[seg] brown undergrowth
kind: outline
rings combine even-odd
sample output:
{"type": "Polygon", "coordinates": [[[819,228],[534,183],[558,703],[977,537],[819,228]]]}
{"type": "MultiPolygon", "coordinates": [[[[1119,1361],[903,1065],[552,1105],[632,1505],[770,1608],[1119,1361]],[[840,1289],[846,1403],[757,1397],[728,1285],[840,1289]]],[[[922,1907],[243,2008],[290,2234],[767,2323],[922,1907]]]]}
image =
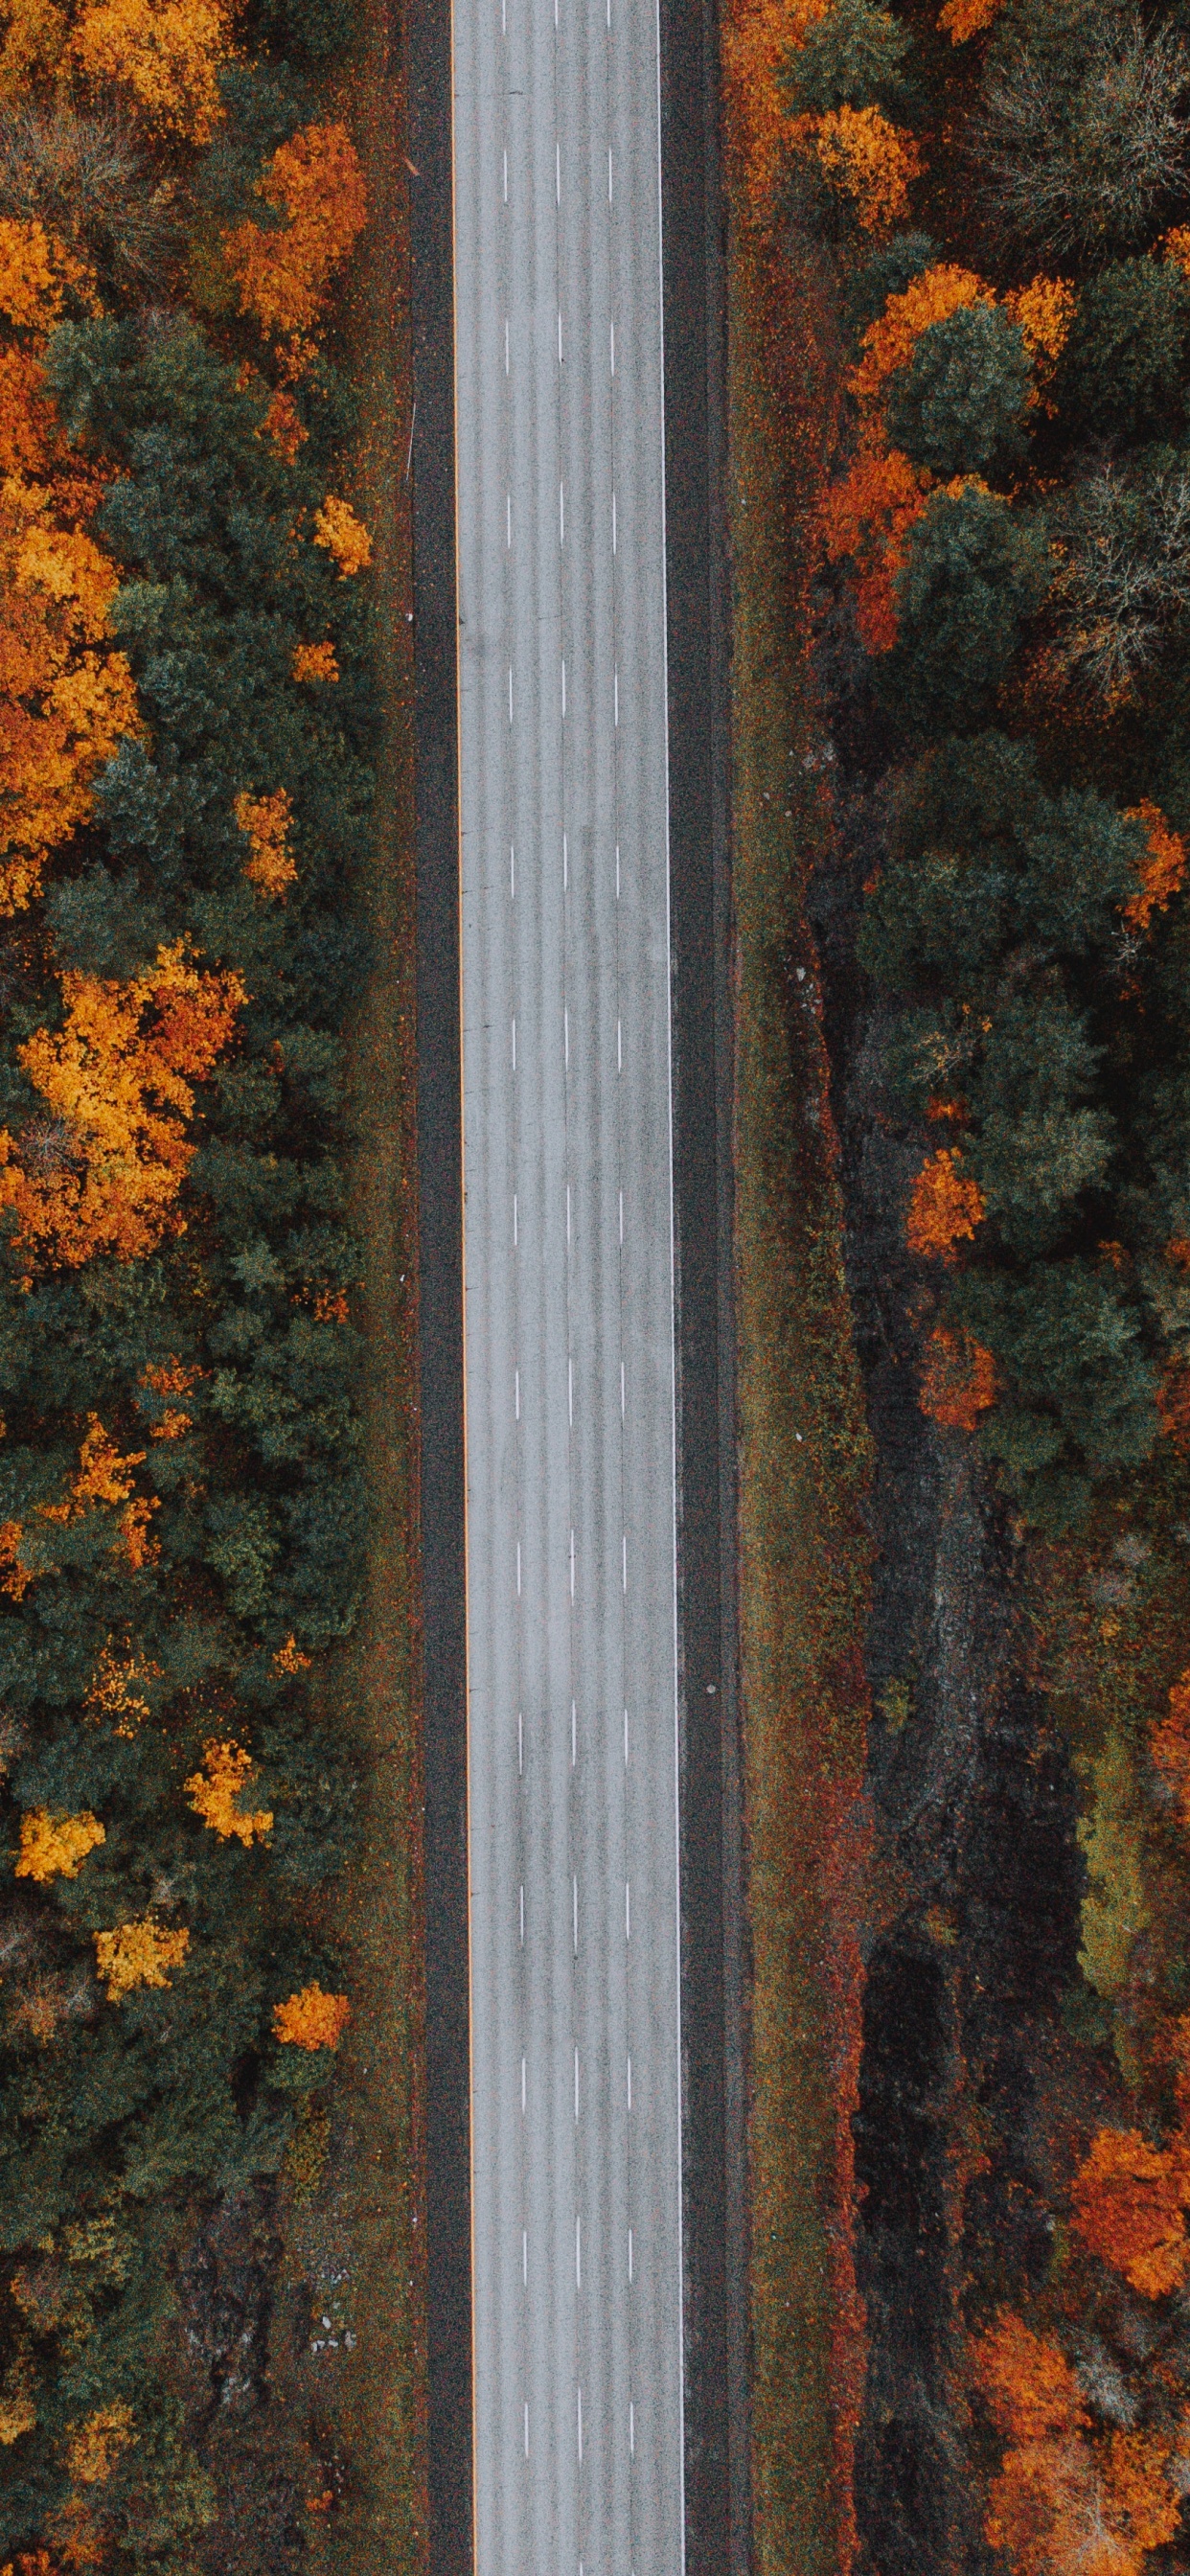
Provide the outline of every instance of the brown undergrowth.
{"type": "Polygon", "coordinates": [[[830,450],[835,376],[828,311],[809,260],[779,263],[747,211],[736,168],[729,267],[734,804],[738,1032],[736,1126],[741,1459],[741,1600],[753,1969],[753,2082],[751,2110],[753,2417],[756,2563],[764,2576],[847,2567],[853,2556],[852,2452],[863,2374],[863,2322],[852,2262],[854,2179],[851,2123],[857,2095],[862,1974],[857,1936],[867,1840],[863,1794],[867,1693],[862,1661],[869,1558],[862,1516],[870,1458],[842,1266],[840,1202],[814,942],[803,911],[806,881],[831,828],[810,684],[804,524],[830,450]]]}

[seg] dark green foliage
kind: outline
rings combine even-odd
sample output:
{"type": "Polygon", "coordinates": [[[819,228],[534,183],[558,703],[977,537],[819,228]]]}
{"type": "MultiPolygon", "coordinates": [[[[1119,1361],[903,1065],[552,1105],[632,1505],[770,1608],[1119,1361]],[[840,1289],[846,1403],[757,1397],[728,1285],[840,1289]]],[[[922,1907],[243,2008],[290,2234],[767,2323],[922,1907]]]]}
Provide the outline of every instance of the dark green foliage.
{"type": "Polygon", "coordinates": [[[889,112],[904,100],[904,63],[911,44],[910,32],[898,18],[871,5],[871,0],[838,0],[810,27],[781,74],[781,84],[791,112],[826,111],[845,104],[857,107],[878,105],[889,112]]]}
{"type": "Polygon", "coordinates": [[[1179,902],[1161,934],[1127,946],[1123,907],[1137,887],[1145,834],[1092,792],[1046,790],[1032,748],[994,735],[938,745],[905,783],[888,863],[866,906],[859,951],[868,970],[906,997],[893,1052],[892,1077],[907,1107],[919,1115],[939,1096],[958,1106],[964,1169],[981,1187],[986,1213],[970,1255],[947,1291],[945,1311],[994,1352],[1003,1390],[980,1435],[1033,1515],[1059,1528],[1080,1514],[1096,1480],[1132,1468],[1151,1454],[1159,1427],[1155,1399],[1165,1352],[1190,1350],[1190,1297],[1163,1249],[1186,1225],[1185,1140],[1190,1131],[1190,1050],[1185,1009],[1187,925],[1179,902]]]}
{"type": "Polygon", "coordinates": [[[359,21],[358,0],[258,0],[256,19],[265,41],[315,68],[321,68],[350,49],[359,21]]]}
{"type": "Polygon", "coordinates": [[[868,325],[879,317],[890,297],[904,292],[908,285],[934,263],[938,255],[936,245],[926,233],[912,232],[897,234],[857,271],[847,287],[844,302],[844,317],[857,342],[868,325]]]}
{"type": "Polygon", "coordinates": [[[1063,362],[1061,387],[1065,414],[1088,433],[1116,440],[1154,436],[1166,422],[1180,417],[1190,299],[1186,281],[1174,262],[1135,258],[1111,263],[1082,288],[1063,362]]]}
{"type": "Polygon", "coordinates": [[[1022,331],[1001,308],[976,301],[928,327],[919,340],[910,365],[893,378],[885,411],[890,442],[942,479],[981,473],[1020,452],[1021,428],[1031,377],[1022,331]]]}
{"type": "Polygon", "coordinates": [[[1022,639],[1024,628],[1041,604],[1050,580],[1050,565],[1044,534],[994,495],[968,489],[955,496],[937,492],[911,532],[904,565],[897,579],[898,641],[876,666],[884,700],[900,721],[921,733],[972,728],[986,722],[1022,639]]]}

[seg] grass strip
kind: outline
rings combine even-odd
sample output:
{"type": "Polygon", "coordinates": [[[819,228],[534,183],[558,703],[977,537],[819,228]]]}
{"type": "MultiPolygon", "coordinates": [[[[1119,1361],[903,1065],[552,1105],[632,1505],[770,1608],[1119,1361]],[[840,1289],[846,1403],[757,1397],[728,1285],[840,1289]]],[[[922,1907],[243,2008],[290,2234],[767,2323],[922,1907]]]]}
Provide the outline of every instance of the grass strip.
{"type": "Polygon", "coordinates": [[[851,2453],[862,2376],[863,2328],[851,2265],[852,2115],[858,2070],[861,1973],[857,1933],[862,1868],[867,1544],[861,1516],[870,1456],[842,1265],[842,1218],[814,946],[803,908],[808,875],[830,844],[809,671],[805,524],[829,430],[831,393],[828,317],[817,309],[814,273],[777,260],[740,210],[738,187],[729,250],[730,513],[733,560],[733,814],[738,994],[736,1120],[743,1696],[753,1981],[750,2127],[755,2558],[761,2576],[847,2566],[854,2550],[851,2453]]]}

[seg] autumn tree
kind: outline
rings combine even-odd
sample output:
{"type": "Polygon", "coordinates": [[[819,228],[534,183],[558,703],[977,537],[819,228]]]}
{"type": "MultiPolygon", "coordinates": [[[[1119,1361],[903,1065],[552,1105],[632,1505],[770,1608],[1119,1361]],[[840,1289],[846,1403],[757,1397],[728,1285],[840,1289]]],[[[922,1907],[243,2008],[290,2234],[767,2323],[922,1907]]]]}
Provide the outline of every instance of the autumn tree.
{"type": "Polygon", "coordinates": [[[1071,2187],[1073,2223],[1085,2244],[1148,2297],[1158,2297],[1181,2285],[1190,2271],[1190,2243],[1183,2215],[1190,2198],[1190,2141],[1179,2136],[1169,2148],[1155,2150],[1138,2130],[1099,2129],[1071,2187]]]}
{"type": "Polygon", "coordinates": [[[43,1807],[21,1816],[20,1847],[13,1874],[45,1885],[57,1877],[75,1879],[87,1854],[106,1840],[105,1829],[93,1813],[86,1810],[74,1815],[52,1815],[43,1807]]]}
{"type": "Polygon", "coordinates": [[[1140,2576],[1145,2553],[1173,2537],[1181,2504],[1167,2473],[1171,2446],[1150,2432],[1092,2435],[1090,2416],[1071,2365],[1053,2339],[1033,2334],[1011,2311],[1002,2310],[994,2326],[972,2346],[976,2377],[1007,2446],[989,2498],[985,2535],[991,2547],[1005,2551],[1016,2576],[1063,2576],[1074,2566],[1094,2567],[1117,2576],[1140,2576]]]}
{"type": "Polygon", "coordinates": [[[217,75],[231,48],[230,14],[220,0],[85,0],[72,37],[71,52],[84,80],[97,89],[117,88],[133,115],[152,135],[179,138],[193,145],[207,144],[222,114],[217,75]]]}
{"type": "Polygon", "coordinates": [[[163,1988],[171,1984],[171,1971],[181,1965],[189,1947],[190,1935],[186,1927],[170,1932],[149,1915],[94,1934],[98,1973],[105,1982],[109,2002],[122,2003],[127,1994],[140,1987],[163,1988]]]}
{"type": "Polygon", "coordinates": [[[0,1135],[0,1198],[15,1214],[18,1245],[32,1260],[75,1267],[103,1249],[126,1261],[147,1253],[176,1219],[176,1201],[196,1147],[186,1131],[195,1106],[194,1083],[208,1076],[232,1034],[245,990],[237,974],[199,971],[180,944],[159,950],[155,965],[126,986],[70,972],[60,978],[66,1018],[60,1031],[40,1030],[20,1049],[23,1067],[56,1124],[54,1153],[36,1151],[36,1130],[0,1135]]]}
{"type": "Polygon", "coordinates": [[[923,1413],[943,1428],[972,1432],[978,1427],[980,1418],[996,1400],[996,1372],[994,1356],[970,1335],[939,1326],[931,1332],[927,1344],[919,1400],[923,1413]]]}
{"type": "Polygon", "coordinates": [[[897,638],[896,582],[904,563],[906,537],[926,506],[927,478],[904,455],[878,448],[862,450],[845,477],[826,489],[817,516],[816,531],[827,563],[850,562],[854,576],[856,620],[861,640],[871,655],[888,650],[897,638]]]}
{"type": "Polygon", "coordinates": [[[140,729],[136,695],[127,657],[111,645],[110,611],[118,576],[89,535],[55,526],[48,493],[10,478],[0,495],[0,588],[4,609],[0,640],[0,914],[24,909],[40,889],[46,862],[93,813],[95,774],[121,740],[140,729]]]}
{"type": "Polygon", "coordinates": [[[282,2044],[295,2046],[307,2051],[338,2046],[350,2014],[348,1997],[324,1992],[316,1982],[312,1982],[274,2007],[273,2022],[275,2034],[282,2044]]]}
{"type": "Polygon", "coordinates": [[[253,315],[268,336],[304,338],[321,319],[331,277],[351,250],[368,217],[365,185],[356,150],[342,124],[311,124],[277,148],[258,186],[265,205],[285,216],[285,223],[272,229],[248,220],[231,229],[224,237],[225,257],[238,286],[243,310],[253,315]]]}
{"type": "Polygon", "coordinates": [[[941,1148],[922,1167],[913,1183],[906,1223],[906,1237],[910,1250],[920,1257],[936,1258],[948,1264],[954,1262],[958,1242],[972,1239],[986,1209],[977,1183],[960,1170],[957,1155],[949,1148],[941,1148]]]}
{"type": "Polygon", "coordinates": [[[220,1840],[236,1839],[246,1847],[266,1838],[273,1828],[272,1810],[244,1810],[238,1801],[253,1777],[255,1767],[250,1754],[232,1740],[210,1739],[204,1747],[202,1768],[187,1779],[183,1785],[193,1809],[220,1840]]]}

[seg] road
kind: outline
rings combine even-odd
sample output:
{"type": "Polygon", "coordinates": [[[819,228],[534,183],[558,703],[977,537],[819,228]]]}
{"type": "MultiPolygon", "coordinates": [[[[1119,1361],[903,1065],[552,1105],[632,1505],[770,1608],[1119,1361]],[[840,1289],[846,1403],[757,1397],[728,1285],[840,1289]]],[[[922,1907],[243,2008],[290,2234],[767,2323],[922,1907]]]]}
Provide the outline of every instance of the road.
{"type": "Polygon", "coordinates": [[[679,2576],[684,2558],[672,1180],[658,37],[655,0],[453,0],[466,1412],[474,2464],[478,2576],[679,2576]]]}

